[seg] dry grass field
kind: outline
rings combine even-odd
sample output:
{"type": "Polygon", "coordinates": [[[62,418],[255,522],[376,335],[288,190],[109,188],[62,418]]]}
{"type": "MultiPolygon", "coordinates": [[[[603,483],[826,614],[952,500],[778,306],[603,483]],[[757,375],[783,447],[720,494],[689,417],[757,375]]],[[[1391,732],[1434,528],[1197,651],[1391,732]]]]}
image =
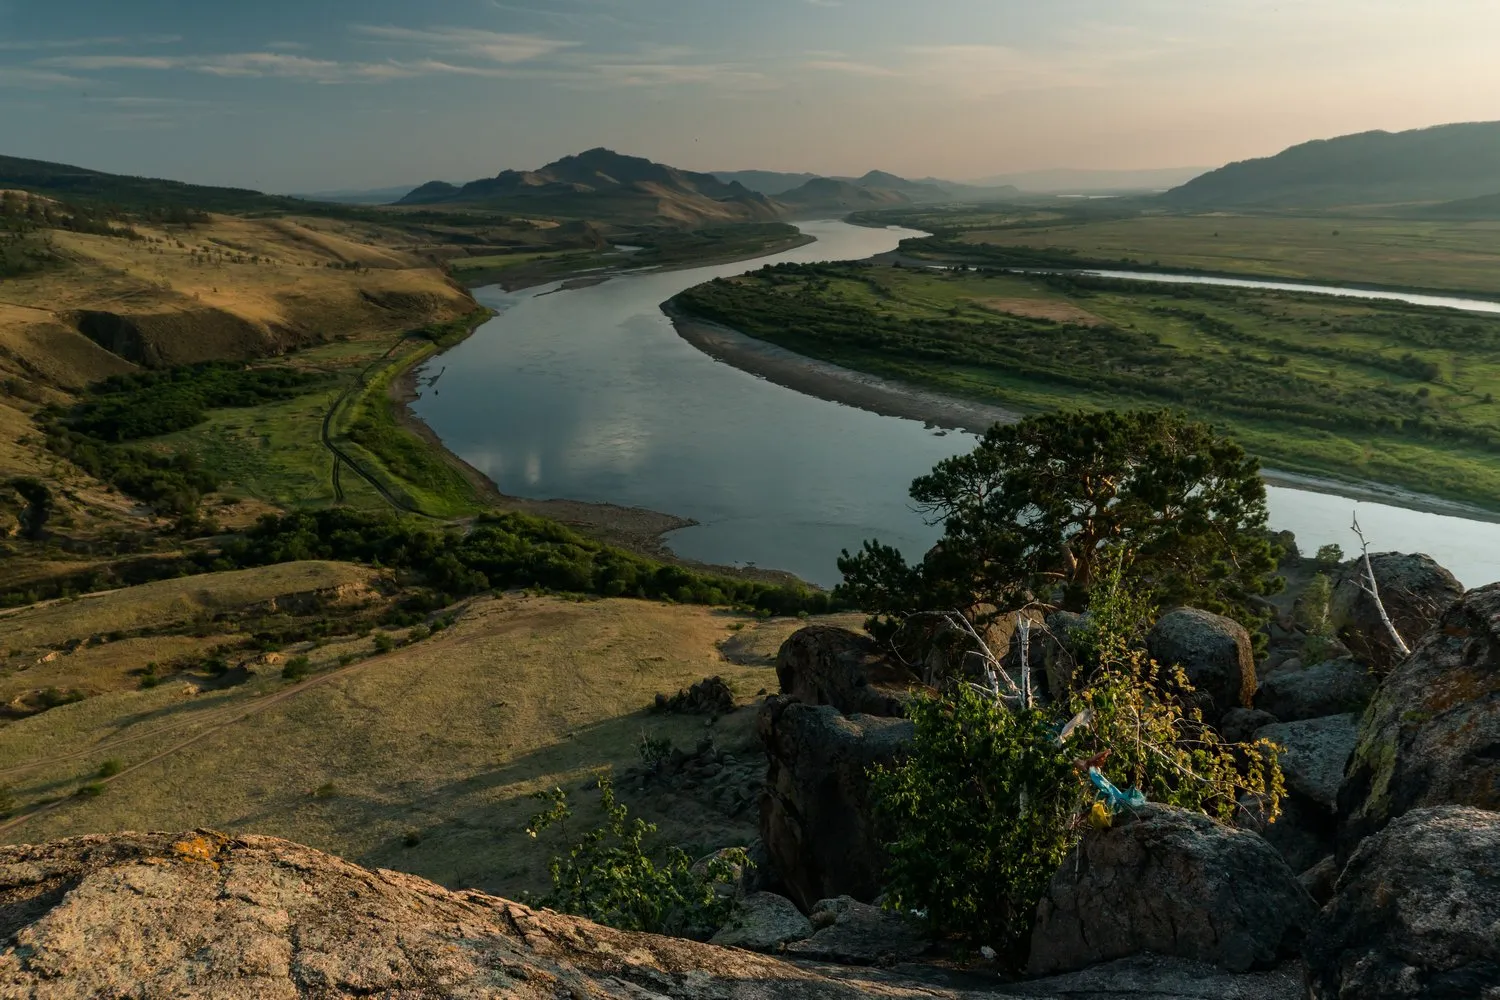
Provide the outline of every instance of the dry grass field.
{"type": "MultiPolygon", "coordinates": [[[[691,750],[705,734],[729,752],[755,754],[753,709],[743,708],[707,727],[705,716],[662,716],[646,711],[657,692],[671,693],[706,676],[721,675],[746,705],[777,682],[770,665],[782,640],[804,623],[795,619],[758,620],[722,610],[628,600],[583,601],[510,594],[479,598],[459,607],[453,626],[384,655],[372,655],[372,638],[348,638],[311,651],[313,674],[299,683],[282,679],[279,668],[260,668],[230,688],[183,676],[147,690],[113,690],[0,728],[0,781],[20,812],[0,825],[0,842],[38,841],[90,831],[203,827],[280,835],[369,864],[415,872],[446,884],[506,892],[544,888],[547,851],[521,832],[536,805],[530,793],[556,784],[579,790],[598,771],[630,766],[643,732],[691,750]],[[31,816],[25,810],[51,797],[59,802],[31,816]],[[102,768],[120,773],[95,785],[102,768]]],[[[624,791],[631,810],[661,823],[663,839],[704,850],[754,837],[753,811],[731,819],[664,792],[624,791]]],[[[70,627],[39,624],[49,608],[28,613],[32,637],[70,627]]],[[[592,798],[582,791],[579,822],[592,819],[592,798]]]]}

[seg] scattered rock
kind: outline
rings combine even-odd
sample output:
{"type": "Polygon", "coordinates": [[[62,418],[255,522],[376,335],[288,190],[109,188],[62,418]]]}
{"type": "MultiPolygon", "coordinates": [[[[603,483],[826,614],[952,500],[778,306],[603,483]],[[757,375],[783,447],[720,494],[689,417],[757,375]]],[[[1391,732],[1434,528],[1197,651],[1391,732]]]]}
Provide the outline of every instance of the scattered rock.
{"type": "Polygon", "coordinates": [[[1219,727],[1220,734],[1225,741],[1233,743],[1243,743],[1252,741],[1256,731],[1266,726],[1274,724],[1279,720],[1271,713],[1259,709],[1235,708],[1226,713],[1219,727]]]}
{"type": "Polygon", "coordinates": [[[767,892],[754,892],[739,900],[724,927],[717,932],[709,942],[714,945],[743,948],[756,951],[775,951],[779,946],[807,938],[813,934],[812,924],[790,899],[767,892]]]}
{"type": "Polygon", "coordinates": [[[1337,821],[1326,809],[1295,793],[1290,793],[1282,797],[1280,816],[1273,823],[1269,822],[1262,803],[1248,797],[1241,802],[1242,808],[1235,821],[1240,828],[1256,832],[1280,854],[1293,873],[1303,873],[1334,851],[1337,821]]]}
{"type": "Polygon", "coordinates": [[[1179,607],[1163,616],[1147,636],[1147,645],[1151,657],[1163,667],[1180,666],[1194,689],[1196,702],[1208,718],[1220,717],[1235,707],[1251,707],[1256,687],[1256,677],[1250,636],[1244,627],[1228,618],[1197,609],[1179,607]]]}
{"type": "Polygon", "coordinates": [[[695,799],[705,806],[732,818],[741,815],[757,805],[765,772],[764,762],[758,758],[741,761],[717,748],[711,737],[704,736],[691,753],[675,747],[661,751],[647,763],[625,769],[621,787],[644,789],[651,787],[665,788],[695,799]]]}
{"type": "Polygon", "coordinates": [[[1377,681],[1365,667],[1351,657],[1325,662],[1303,670],[1291,671],[1285,669],[1265,679],[1254,698],[1256,707],[1275,715],[1278,719],[1289,722],[1363,710],[1375,692],[1377,681]]]}
{"type": "Polygon", "coordinates": [[[1255,833],[1226,826],[1198,813],[1150,804],[1136,813],[1122,814],[1110,829],[1089,833],[1058,870],[1039,904],[1028,969],[1034,976],[1077,969],[1146,951],[1207,962],[1234,972],[1270,967],[1294,954],[1317,908],[1280,855],[1255,833]]]}
{"type": "Polygon", "coordinates": [[[1355,844],[1411,809],[1452,803],[1500,811],[1500,583],[1469,592],[1442,616],[1440,623],[1382,683],[1360,727],[1358,742],[1337,802],[1343,822],[1339,832],[1340,860],[1347,859],[1355,844]]]}
{"type": "Polygon", "coordinates": [[[1290,656],[1273,663],[1269,661],[1265,670],[1259,676],[1269,677],[1274,674],[1283,672],[1294,673],[1304,669],[1303,660],[1298,656],[1290,656]]]}
{"type": "Polygon", "coordinates": [[[788,955],[856,965],[886,965],[915,958],[929,949],[932,942],[922,925],[914,918],[844,896],[822,900],[813,907],[809,926],[818,928],[811,936],[790,945],[785,949],[788,955]]]}
{"type": "MultiPolygon", "coordinates": [[[[1369,556],[1383,606],[1408,647],[1412,648],[1464,592],[1454,575],[1426,555],[1389,552],[1369,556]]],[[[1378,673],[1383,673],[1402,659],[1382,622],[1374,601],[1360,585],[1365,572],[1364,559],[1358,558],[1347,564],[1338,576],[1329,605],[1330,622],[1340,638],[1359,660],[1378,673]]]]}
{"type": "Polygon", "coordinates": [[[868,636],[832,626],[809,626],[797,631],[784,642],[778,654],[776,668],[781,693],[809,705],[831,705],[844,714],[860,713],[877,716],[898,716],[903,714],[902,705],[918,679],[906,668],[889,657],[877,642],[868,636]]]}
{"type": "Polygon", "coordinates": [[[1247,973],[1230,973],[1209,964],[1174,957],[1145,954],[1099,964],[1080,971],[1005,985],[1005,990],[1029,997],[1060,997],[1072,1000],[1301,1000],[1304,996],[1303,975],[1300,961],[1289,961],[1273,969],[1247,973]]]}
{"type": "Polygon", "coordinates": [[[1358,718],[1351,714],[1270,725],[1256,731],[1256,738],[1269,740],[1286,749],[1278,757],[1288,790],[1305,798],[1323,808],[1331,815],[1337,811],[1338,791],[1343,779],[1346,764],[1357,742],[1358,718]]]}
{"type": "Polygon", "coordinates": [[[843,716],[832,706],[810,706],[784,696],[767,698],[758,717],[759,733],[770,763],[761,799],[760,836],[789,896],[807,911],[819,900],[844,894],[870,901],[880,892],[884,853],[874,826],[868,775],[871,766],[897,761],[912,737],[913,727],[908,720],[864,715],[843,716]]]}
{"type": "Polygon", "coordinates": [[[699,714],[716,716],[728,714],[735,710],[735,696],[728,684],[719,675],[700,681],[670,697],[660,693],[656,695],[654,709],[659,712],[670,713],[699,714]]]}
{"type": "Polygon", "coordinates": [[[1360,844],[1339,878],[1335,897],[1318,916],[1304,948],[1310,997],[1319,1000],[1354,998],[1361,1000],[1407,1000],[1411,998],[1495,998],[1500,992],[1500,814],[1464,806],[1412,809],[1360,844]]]}
{"type": "Polygon", "coordinates": [[[1298,877],[1299,881],[1320,907],[1326,905],[1333,897],[1339,873],[1339,869],[1335,856],[1328,855],[1314,865],[1302,872],[1298,877]]]}

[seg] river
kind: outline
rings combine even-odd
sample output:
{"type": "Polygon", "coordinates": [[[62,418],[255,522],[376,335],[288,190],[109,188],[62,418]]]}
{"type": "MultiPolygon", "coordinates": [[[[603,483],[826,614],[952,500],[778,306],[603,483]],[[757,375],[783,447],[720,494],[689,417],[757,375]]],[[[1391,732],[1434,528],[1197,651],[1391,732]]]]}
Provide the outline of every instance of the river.
{"type": "MultiPolygon", "coordinates": [[[[674,553],[704,562],[783,569],[825,586],[838,582],[838,552],[873,537],[919,556],[939,534],[908,507],[907,485],[937,461],[973,447],[974,437],[807,396],[715,361],[679,337],[659,305],[688,286],[777,262],[859,259],[894,249],[901,239],[922,234],[900,229],[868,229],[826,220],[800,224],[818,242],[758,261],[622,276],[585,288],[557,292],[557,284],[512,292],[489,286],[475,296],[500,314],[433,364],[447,368],[438,386],[422,388],[412,407],[447,446],[513,496],[606,502],[667,512],[699,522],[666,537],[674,553]]],[[[1269,490],[1272,526],[1293,530],[1305,551],[1332,541],[1351,551],[1350,515],[1355,509],[1376,550],[1426,551],[1471,586],[1500,578],[1500,525],[1277,486],[1269,490]]]]}

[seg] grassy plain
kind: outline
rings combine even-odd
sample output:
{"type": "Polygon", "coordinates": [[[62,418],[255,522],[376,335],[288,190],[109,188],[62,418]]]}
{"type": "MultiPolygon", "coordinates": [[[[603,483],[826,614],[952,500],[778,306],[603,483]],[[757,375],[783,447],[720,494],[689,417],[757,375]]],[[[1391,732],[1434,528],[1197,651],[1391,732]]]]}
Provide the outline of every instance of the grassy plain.
{"type": "Polygon", "coordinates": [[[1358,300],[1189,286],[1167,286],[1058,277],[932,272],[906,268],[836,265],[777,269],[698,286],[676,300],[688,311],[813,357],[1029,412],[1065,407],[1172,405],[1219,423],[1270,464],[1292,470],[1388,483],[1496,509],[1500,485],[1500,318],[1358,300]]]}
{"type": "MultiPolygon", "coordinates": [[[[703,716],[660,716],[645,711],[657,692],[671,692],[709,675],[722,675],[745,703],[776,682],[766,654],[803,622],[793,618],[762,621],[726,611],[630,600],[575,601],[508,594],[475,599],[458,608],[453,626],[372,659],[371,637],[334,640],[312,651],[313,676],[300,684],[283,680],[276,669],[256,673],[237,686],[220,688],[179,678],[146,690],[116,690],[0,727],[0,781],[21,809],[41,799],[63,796],[59,805],[0,830],[0,841],[36,841],[97,830],[212,828],[280,835],[369,864],[409,870],[452,886],[473,886],[504,893],[543,888],[547,852],[521,832],[537,790],[559,784],[576,789],[594,772],[635,764],[640,735],[664,736],[689,750],[706,734],[731,753],[756,754],[752,709],[741,709],[707,728],[703,716]],[[72,795],[112,759],[122,770],[96,798],[72,795]],[[360,659],[341,668],[338,658],[356,652],[360,659]]],[[[625,791],[631,810],[662,823],[662,838],[704,851],[755,836],[753,810],[732,817],[672,793],[625,791]]]]}
{"type": "Polygon", "coordinates": [[[958,239],[968,244],[1062,248],[1102,261],[1126,258],[1139,264],[1230,273],[1263,278],[1309,280],[1500,295],[1500,221],[1459,222],[1267,215],[1144,215],[1114,219],[1065,219],[1040,225],[1035,218],[1004,222],[997,228],[978,214],[971,216],[951,215],[928,222],[952,226],[958,239]]]}

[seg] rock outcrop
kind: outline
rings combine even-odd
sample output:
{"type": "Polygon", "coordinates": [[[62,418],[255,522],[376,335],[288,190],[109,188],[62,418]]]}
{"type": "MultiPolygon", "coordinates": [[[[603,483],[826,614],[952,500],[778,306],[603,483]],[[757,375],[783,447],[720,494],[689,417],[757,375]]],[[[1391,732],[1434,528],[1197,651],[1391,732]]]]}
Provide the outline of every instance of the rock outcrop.
{"type": "Polygon", "coordinates": [[[1305,945],[1310,996],[1316,1000],[1415,1000],[1419,998],[1492,998],[1500,996],[1500,813],[1464,807],[1448,806],[1410,811],[1361,844],[1339,878],[1333,901],[1321,911],[1305,945]]]}
{"type": "Polygon", "coordinates": [[[1135,814],[1121,814],[1110,829],[1089,833],[1056,873],[1040,903],[1031,942],[1029,970],[1034,976],[1074,970],[1105,961],[1145,952],[1203,961],[1236,972],[1269,967],[1294,954],[1317,908],[1280,855],[1257,834],[1225,826],[1199,813],[1150,804],[1135,814]]]}
{"type": "Polygon", "coordinates": [[[864,715],[843,716],[833,705],[807,705],[784,696],[767,698],[761,708],[757,726],[770,763],[761,799],[760,836],[789,896],[806,912],[822,899],[845,895],[871,902],[880,892],[884,857],[873,814],[868,773],[871,766],[896,762],[912,738],[913,724],[905,719],[864,715]]]}
{"type": "MultiPolygon", "coordinates": [[[[1408,647],[1413,647],[1464,592],[1454,575],[1426,555],[1389,552],[1369,556],[1383,606],[1408,647]]],[[[1347,563],[1336,580],[1329,607],[1330,624],[1359,661],[1381,674],[1401,658],[1382,621],[1373,600],[1360,585],[1366,569],[1362,558],[1347,563]]]]}
{"type": "Polygon", "coordinates": [[[710,940],[711,944],[760,951],[772,951],[790,942],[798,941],[813,935],[813,927],[808,918],[786,897],[767,892],[754,892],[737,901],[728,921],[710,940]]]}
{"type": "Polygon", "coordinates": [[[1500,583],[1470,591],[1443,615],[1439,624],[1383,682],[1362,721],[1357,746],[1339,794],[1341,860],[1347,859],[1355,844],[1411,809],[1452,804],[1500,811],[1500,583]]]}
{"type": "Polygon", "coordinates": [[[1261,728],[1255,734],[1258,739],[1267,739],[1283,748],[1279,761],[1288,791],[1305,799],[1332,815],[1336,812],[1338,795],[1348,759],[1355,746],[1358,733],[1358,719],[1352,715],[1337,715],[1322,718],[1275,724],[1261,728]]]}
{"type": "Polygon", "coordinates": [[[1341,658],[1302,669],[1284,669],[1266,678],[1261,684],[1255,698],[1255,707],[1270,713],[1283,722],[1288,722],[1353,712],[1362,712],[1372,697],[1377,686],[1376,678],[1361,664],[1352,658],[1341,658]]]}
{"type": "Polygon", "coordinates": [[[719,716],[735,711],[735,696],[728,684],[718,675],[693,683],[690,688],[680,690],[673,696],[657,693],[653,707],[655,711],[663,713],[680,713],[719,716]]]}
{"type": "Polygon", "coordinates": [[[917,680],[911,672],[888,656],[876,641],[865,635],[832,626],[809,626],[796,632],[783,643],[778,654],[776,668],[781,693],[809,705],[831,705],[842,713],[881,716],[902,715],[902,703],[917,680]]]}
{"type": "Polygon", "coordinates": [[[887,965],[916,958],[931,948],[932,941],[920,922],[909,916],[843,896],[838,898],[821,900],[813,907],[810,915],[813,934],[788,946],[786,950],[789,955],[856,965],[887,965]]]}
{"type": "Polygon", "coordinates": [[[627,933],[476,892],[450,891],[415,876],[365,869],[311,849],[273,838],[198,832],[183,834],[121,834],[0,848],[0,996],[46,1000],[94,1000],[98,998],[211,997],[217,1000],[296,1000],[300,997],[549,1000],[566,997],[613,1000],[850,1000],[923,997],[927,1000],[999,1000],[1051,996],[1083,1000],[1118,1000],[1122,990],[1148,988],[1155,1000],[1295,1000],[1299,993],[1287,970],[1237,977],[1178,960],[1145,956],[1058,978],[1018,984],[918,970],[800,965],[746,951],[651,935],[627,933]]]}
{"type": "Polygon", "coordinates": [[[1147,647],[1152,658],[1164,668],[1180,666],[1195,691],[1195,701],[1206,719],[1216,721],[1233,708],[1252,706],[1257,684],[1250,636],[1244,627],[1228,618],[1194,608],[1178,608],[1163,615],[1147,636],[1147,647]]]}

